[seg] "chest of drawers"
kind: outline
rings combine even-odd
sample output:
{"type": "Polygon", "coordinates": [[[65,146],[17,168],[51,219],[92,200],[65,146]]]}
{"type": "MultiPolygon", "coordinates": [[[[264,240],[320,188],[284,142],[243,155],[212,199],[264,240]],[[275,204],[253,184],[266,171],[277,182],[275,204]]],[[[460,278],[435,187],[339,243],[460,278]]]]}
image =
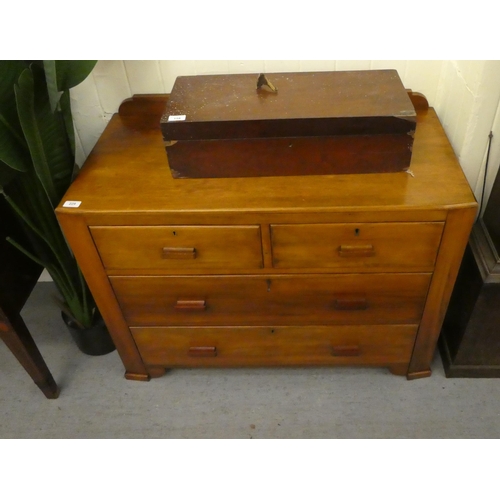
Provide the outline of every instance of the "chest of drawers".
{"type": "Polygon", "coordinates": [[[410,379],[428,376],[439,332],[476,212],[477,204],[433,109],[420,108],[410,172],[377,174],[201,179],[172,179],[162,142],[159,121],[167,96],[137,96],[123,103],[118,114],[113,117],[56,213],[114,340],[129,379],[146,380],[174,367],[354,365],[385,367],[410,379]],[[81,201],[77,208],[63,208],[64,201],[81,201]]]}

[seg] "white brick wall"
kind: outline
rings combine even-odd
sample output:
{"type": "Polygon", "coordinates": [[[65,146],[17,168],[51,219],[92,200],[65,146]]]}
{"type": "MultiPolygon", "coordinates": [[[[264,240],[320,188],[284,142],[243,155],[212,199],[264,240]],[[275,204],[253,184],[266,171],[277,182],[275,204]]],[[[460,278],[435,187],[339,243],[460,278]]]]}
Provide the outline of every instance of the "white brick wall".
{"type": "MultiPolygon", "coordinates": [[[[494,120],[498,110],[500,95],[500,61],[446,61],[443,65],[441,77],[438,83],[438,90],[435,107],[465,174],[479,201],[483,184],[484,170],[489,131],[494,129],[494,120]]],[[[500,131],[497,126],[492,147],[486,193],[488,196],[500,159],[500,131]]]]}

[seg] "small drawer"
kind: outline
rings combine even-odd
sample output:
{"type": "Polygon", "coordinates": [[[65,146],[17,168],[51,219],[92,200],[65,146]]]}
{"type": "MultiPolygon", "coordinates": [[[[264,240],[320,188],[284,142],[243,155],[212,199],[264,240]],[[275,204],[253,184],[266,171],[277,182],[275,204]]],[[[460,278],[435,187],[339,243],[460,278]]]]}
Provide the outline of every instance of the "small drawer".
{"type": "Polygon", "coordinates": [[[112,276],[110,280],[127,322],[132,326],[162,326],[257,325],[275,324],[280,325],[385,324],[414,324],[420,321],[430,280],[430,274],[416,274],[370,274],[243,276],[210,276],[134,277],[112,276]]]}
{"type": "Polygon", "coordinates": [[[99,226],[90,227],[91,232],[105,268],[109,270],[144,270],[151,269],[172,271],[194,269],[226,269],[263,268],[260,227],[256,226],[99,226]]]}
{"type": "Polygon", "coordinates": [[[362,325],[360,326],[337,326],[333,327],[319,326],[288,327],[276,326],[254,327],[209,327],[189,328],[185,327],[131,328],[131,331],[145,365],[167,367],[228,366],[317,365],[361,365],[384,366],[409,363],[417,328],[416,325],[362,325]]]}
{"type": "Polygon", "coordinates": [[[354,269],[361,271],[392,271],[399,270],[429,272],[433,269],[443,230],[443,222],[428,222],[426,223],[373,223],[351,224],[272,224],[271,229],[273,264],[275,268],[291,269],[296,268],[330,268],[343,272],[354,269]]]}

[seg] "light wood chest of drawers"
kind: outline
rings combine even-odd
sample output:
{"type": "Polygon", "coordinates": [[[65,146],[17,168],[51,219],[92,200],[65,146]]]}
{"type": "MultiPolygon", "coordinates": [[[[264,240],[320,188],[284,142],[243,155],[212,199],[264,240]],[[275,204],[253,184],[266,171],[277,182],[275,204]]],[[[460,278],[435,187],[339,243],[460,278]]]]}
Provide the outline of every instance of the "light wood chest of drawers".
{"type": "Polygon", "coordinates": [[[56,212],[114,340],[129,379],[144,380],[163,374],[167,367],[354,365],[386,367],[411,379],[430,375],[430,365],[448,302],[478,206],[434,111],[420,108],[410,173],[216,179],[172,179],[158,126],[167,96],[134,96],[114,116],[56,212]],[[78,208],[63,208],[64,201],[81,201],[78,208]]]}

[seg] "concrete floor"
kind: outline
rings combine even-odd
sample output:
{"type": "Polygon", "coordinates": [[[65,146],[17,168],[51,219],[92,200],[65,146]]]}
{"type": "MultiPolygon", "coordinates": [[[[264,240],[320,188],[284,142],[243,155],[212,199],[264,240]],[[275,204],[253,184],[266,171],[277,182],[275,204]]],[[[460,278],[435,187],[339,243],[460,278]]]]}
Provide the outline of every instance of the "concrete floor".
{"type": "Polygon", "coordinates": [[[23,312],[23,316],[61,390],[58,400],[47,400],[4,345],[0,342],[0,438],[309,438],[500,438],[500,379],[445,379],[439,354],[434,359],[432,377],[409,382],[405,378],[392,375],[385,369],[346,368],[173,370],[165,376],[147,383],[128,381],[123,378],[124,369],[116,352],[100,357],[92,357],[80,353],[62,324],[58,311],[48,297],[54,292],[53,283],[38,283],[23,312]]]}

